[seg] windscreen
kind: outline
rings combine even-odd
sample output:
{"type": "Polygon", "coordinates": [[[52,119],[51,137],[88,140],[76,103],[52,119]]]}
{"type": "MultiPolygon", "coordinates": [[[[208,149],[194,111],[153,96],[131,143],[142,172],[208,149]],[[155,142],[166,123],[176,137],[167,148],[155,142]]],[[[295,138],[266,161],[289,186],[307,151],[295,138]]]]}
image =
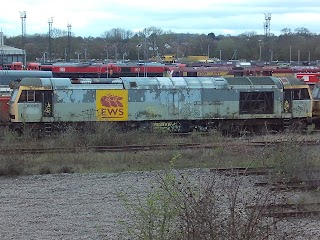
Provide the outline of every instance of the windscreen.
{"type": "Polygon", "coordinates": [[[313,99],[320,99],[320,85],[318,84],[316,84],[313,89],[312,95],[313,99]]]}
{"type": "Polygon", "coordinates": [[[10,101],[10,103],[13,103],[15,100],[18,94],[18,89],[14,89],[11,96],[10,101]]]}

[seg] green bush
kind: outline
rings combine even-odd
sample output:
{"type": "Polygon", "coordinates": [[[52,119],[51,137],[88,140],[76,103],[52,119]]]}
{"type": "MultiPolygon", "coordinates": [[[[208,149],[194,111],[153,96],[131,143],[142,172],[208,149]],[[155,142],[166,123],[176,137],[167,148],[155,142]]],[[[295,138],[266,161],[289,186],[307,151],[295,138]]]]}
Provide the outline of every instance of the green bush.
{"type": "Polygon", "coordinates": [[[318,154],[314,147],[309,147],[303,146],[302,147],[303,143],[297,142],[294,139],[290,138],[289,139],[278,144],[273,150],[270,157],[272,161],[273,170],[270,176],[272,181],[281,182],[300,182],[305,181],[314,182],[318,179],[319,163],[317,163],[318,159],[318,154]]]}

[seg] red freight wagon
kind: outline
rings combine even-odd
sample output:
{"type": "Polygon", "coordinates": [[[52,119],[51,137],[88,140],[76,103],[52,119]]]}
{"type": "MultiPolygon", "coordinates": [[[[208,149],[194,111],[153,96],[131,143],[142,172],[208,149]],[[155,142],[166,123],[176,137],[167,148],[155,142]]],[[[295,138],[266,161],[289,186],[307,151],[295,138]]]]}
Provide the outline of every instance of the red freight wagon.
{"type": "Polygon", "coordinates": [[[308,84],[313,85],[319,82],[320,76],[320,72],[316,73],[297,73],[296,72],[295,77],[300,79],[304,81],[304,82],[308,84]]]}
{"type": "Polygon", "coordinates": [[[10,99],[10,96],[4,95],[5,96],[0,96],[0,123],[1,125],[7,123],[9,118],[9,107],[8,103],[10,99]]]}

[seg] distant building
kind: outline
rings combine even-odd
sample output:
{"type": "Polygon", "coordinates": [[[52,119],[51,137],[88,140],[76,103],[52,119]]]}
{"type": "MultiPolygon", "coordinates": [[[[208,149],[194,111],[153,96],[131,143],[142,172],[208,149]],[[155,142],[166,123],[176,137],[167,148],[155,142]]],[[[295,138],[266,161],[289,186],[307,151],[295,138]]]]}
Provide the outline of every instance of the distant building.
{"type": "Polygon", "coordinates": [[[7,66],[11,66],[11,64],[15,62],[19,62],[23,63],[24,66],[26,62],[26,54],[25,50],[20,49],[4,45],[4,37],[3,32],[0,32],[0,65],[4,70],[7,66]]]}

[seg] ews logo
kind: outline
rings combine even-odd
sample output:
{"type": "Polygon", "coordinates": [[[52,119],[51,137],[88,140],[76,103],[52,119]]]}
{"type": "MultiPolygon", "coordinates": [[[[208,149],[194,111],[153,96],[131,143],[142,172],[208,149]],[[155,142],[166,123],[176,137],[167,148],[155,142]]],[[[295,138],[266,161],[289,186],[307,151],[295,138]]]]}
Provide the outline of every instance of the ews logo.
{"type": "Polygon", "coordinates": [[[97,90],[96,96],[97,120],[100,121],[123,121],[127,120],[128,116],[128,94],[127,90],[97,90]]]}

